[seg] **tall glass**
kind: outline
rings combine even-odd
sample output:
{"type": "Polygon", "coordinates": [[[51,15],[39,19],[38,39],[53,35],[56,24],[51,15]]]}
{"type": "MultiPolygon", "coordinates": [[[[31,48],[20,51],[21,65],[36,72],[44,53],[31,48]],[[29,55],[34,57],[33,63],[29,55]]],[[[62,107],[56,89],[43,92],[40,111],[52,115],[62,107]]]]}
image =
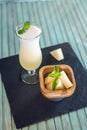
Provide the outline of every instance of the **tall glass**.
{"type": "MultiPolygon", "coordinates": [[[[42,54],[39,42],[41,33],[41,29],[37,27],[32,25],[32,28],[33,26],[34,27],[37,29],[37,30],[34,30],[35,29],[33,28],[33,30],[33,31],[30,32],[30,36],[26,35],[28,36],[24,36],[20,35],[17,33],[18,38],[19,36],[20,44],[19,57],[19,61],[21,65],[24,69],[24,72],[23,70],[21,76],[23,81],[29,84],[36,84],[38,81],[38,75],[36,71],[36,70],[40,65],[42,61],[42,54]],[[36,31],[38,32],[34,32],[34,31],[36,31]],[[36,33],[36,35],[34,34],[36,33]]],[[[22,26],[18,26],[16,29],[16,32],[18,32],[18,31],[21,27],[22,26]]]]}

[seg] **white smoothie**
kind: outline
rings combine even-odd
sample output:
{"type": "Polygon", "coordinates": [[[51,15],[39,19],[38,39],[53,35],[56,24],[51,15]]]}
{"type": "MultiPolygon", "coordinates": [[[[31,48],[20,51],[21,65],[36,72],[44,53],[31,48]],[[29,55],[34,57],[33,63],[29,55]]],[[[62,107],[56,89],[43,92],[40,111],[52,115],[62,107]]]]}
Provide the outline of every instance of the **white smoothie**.
{"type": "Polygon", "coordinates": [[[18,35],[20,38],[20,44],[19,59],[20,63],[23,68],[27,70],[33,70],[37,69],[40,65],[42,61],[42,55],[39,43],[39,40],[40,36],[39,36],[41,33],[41,29],[35,26],[30,26],[30,27],[27,31],[20,35],[18,33],[18,35]]]}

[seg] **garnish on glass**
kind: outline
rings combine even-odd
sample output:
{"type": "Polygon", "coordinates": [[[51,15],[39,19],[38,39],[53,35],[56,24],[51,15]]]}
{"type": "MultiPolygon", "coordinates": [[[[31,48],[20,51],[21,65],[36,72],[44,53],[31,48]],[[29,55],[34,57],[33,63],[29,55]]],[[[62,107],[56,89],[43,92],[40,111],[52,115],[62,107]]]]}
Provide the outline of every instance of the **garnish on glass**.
{"type": "Polygon", "coordinates": [[[30,22],[28,21],[26,21],[23,25],[22,29],[18,30],[18,34],[24,34],[22,33],[26,32],[26,29],[27,31],[30,27],[30,22]]]}
{"type": "Polygon", "coordinates": [[[55,90],[56,88],[57,83],[58,85],[58,79],[61,74],[59,70],[58,66],[54,66],[54,71],[53,69],[52,73],[49,74],[49,77],[54,77],[54,80],[52,84],[52,90],[55,90]]]}

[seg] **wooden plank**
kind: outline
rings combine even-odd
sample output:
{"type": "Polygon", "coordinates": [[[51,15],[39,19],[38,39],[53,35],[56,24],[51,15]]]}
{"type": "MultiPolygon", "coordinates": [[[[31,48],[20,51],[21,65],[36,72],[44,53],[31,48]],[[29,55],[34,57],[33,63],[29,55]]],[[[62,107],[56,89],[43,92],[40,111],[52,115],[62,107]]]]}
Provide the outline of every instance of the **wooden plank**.
{"type": "Polygon", "coordinates": [[[0,59],[2,56],[2,4],[0,4],[0,10],[1,8],[0,13],[0,59]]]}
{"type": "Polygon", "coordinates": [[[28,130],[28,127],[25,127],[20,130],[28,130]]]}
{"type": "Polygon", "coordinates": [[[24,21],[22,11],[23,11],[22,8],[22,3],[17,3],[16,6],[17,11],[17,15],[18,21],[17,20],[18,25],[23,23],[24,21]]]}
{"type": "Polygon", "coordinates": [[[0,130],[2,130],[3,124],[3,117],[1,116],[3,116],[2,103],[2,85],[1,74],[0,75],[0,130]]]}
{"type": "MultiPolygon", "coordinates": [[[[82,2],[78,0],[77,0],[75,6],[76,10],[78,14],[78,17],[80,18],[78,18],[81,24],[83,30],[82,31],[79,27],[78,30],[80,34],[80,36],[82,39],[83,40],[86,42],[87,42],[87,36],[86,38],[87,33],[87,29],[86,31],[87,24],[86,13],[84,9],[85,9],[83,4],[85,3],[83,2],[82,2]]],[[[86,3],[85,4],[86,6],[86,3]]]]}
{"type": "Polygon", "coordinates": [[[2,20],[1,18],[2,22],[2,47],[3,51],[2,49],[3,54],[2,57],[4,57],[8,56],[9,52],[8,47],[8,38],[7,25],[8,27],[7,23],[8,25],[7,20],[7,4],[3,3],[2,6],[2,20]],[[4,17],[3,18],[3,16],[4,16],[4,17]]]}
{"type": "Polygon", "coordinates": [[[62,115],[61,118],[62,123],[63,127],[63,130],[72,130],[72,126],[70,121],[69,118],[68,114],[64,114],[66,115],[62,115]]]}
{"type": "Polygon", "coordinates": [[[83,50],[85,49],[83,45],[83,41],[81,40],[80,35],[78,29],[79,28],[81,28],[81,25],[78,19],[78,17],[75,11],[72,11],[76,9],[75,8],[73,4],[72,5],[71,7],[70,5],[71,9],[70,7],[71,11],[71,14],[74,19],[73,20],[75,24],[75,27],[77,31],[75,33],[76,38],[78,47],[79,50],[81,55],[80,55],[79,59],[81,56],[81,59],[80,59],[83,65],[83,67],[84,65],[86,69],[86,64],[87,63],[83,62],[86,56],[85,50],[84,53],[83,50]],[[83,53],[82,53],[81,53],[80,49],[81,49],[83,53]]]}
{"type": "MultiPolygon", "coordinates": [[[[69,2],[63,1],[61,1],[60,6],[63,8],[59,11],[60,13],[60,17],[63,19],[60,21],[63,21],[61,27],[62,25],[65,29],[65,32],[63,34],[65,33],[67,35],[65,35],[68,39],[68,40],[71,44],[71,45],[74,49],[76,53],[77,54],[79,59],[82,60],[83,65],[84,64],[86,63],[83,63],[83,59],[81,55],[80,48],[78,47],[80,47],[77,43],[76,45],[77,39],[78,37],[80,40],[80,36],[79,38],[78,34],[74,20],[73,21],[74,18],[71,14],[70,10],[72,9],[68,7],[71,7],[72,6],[70,2],[69,4],[70,0],[69,2]]],[[[78,43],[81,44],[83,43],[78,43]]]]}
{"type": "MultiPolygon", "coordinates": [[[[11,128],[11,130],[17,130],[15,125],[13,117],[12,116],[11,128]]],[[[22,129],[17,129],[20,130],[22,129]]]]}
{"type": "MultiPolygon", "coordinates": [[[[16,13],[16,15],[14,14],[16,21],[17,26],[16,24],[15,26],[15,30],[16,28],[16,27],[24,22],[23,17],[23,16],[22,12],[23,14],[22,10],[23,12],[22,7],[22,3],[16,3],[14,7],[14,13],[16,13]]],[[[15,45],[17,52],[15,52],[19,54],[19,52],[20,44],[19,39],[16,34],[15,37],[16,41],[15,39],[15,45]]]]}
{"type": "Polygon", "coordinates": [[[84,108],[86,117],[87,119],[87,107],[84,108]]]}
{"type": "Polygon", "coordinates": [[[47,2],[47,7],[48,5],[49,7],[47,8],[49,8],[50,18],[52,22],[53,25],[52,25],[54,29],[54,31],[52,30],[56,37],[56,42],[51,43],[53,44],[56,44],[64,42],[63,41],[63,39],[61,30],[59,26],[58,15],[59,15],[58,11],[58,7],[56,5],[54,1],[52,4],[52,6],[49,6],[48,4],[47,2]]]}
{"type": "MultiPolygon", "coordinates": [[[[2,98],[3,94],[2,96],[2,84],[1,73],[0,75],[0,130],[4,129],[3,128],[3,107],[2,104],[3,106],[2,98]]],[[[2,4],[0,4],[0,10],[1,8],[0,15],[0,58],[2,58],[2,30],[1,32],[2,28],[2,20],[1,22],[2,16],[2,4]]]]}
{"type": "Polygon", "coordinates": [[[54,119],[50,119],[46,121],[46,126],[47,130],[55,130],[56,128],[55,129],[54,119]]]}
{"type": "MultiPolygon", "coordinates": [[[[86,4],[87,6],[87,1],[85,0],[80,0],[80,2],[82,6],[82,8],[84,12],[83,11],[84,16],[86,16],[87,14],[87,10],[86,6],[87,8],[86,4]]],[[[86,24],[87,24],[87,19],[85,17],[86,24]]]]}
{"type": "Polygon", "coordinates": [[[62,6],[64,10],[64,14],[65,14],[65,20],[64,21],[65,21],[65,25],[66,25],[67,36],[68,35],[69,41],[73,49],[75,52],[77,54],[78,58],[80,57],[80,53],[78,49],[78,47],[76,43],[77,41],[76,40],[75,32],[76,32],[75,24],[73,20],[74,18],[72,16],[70,11],[70,8],[68,8],[70,6],[69,3],[66,2],[65,4],[62,0],[62,6]],[[67,29],[68,28],[68,29],[67,29]],[[67,31],[68,30],[68,31],[67,31]]]}
{"type": "Polygon", "coordinates": [[[1,22],[2,16],[2,4],[0,4],[0,10],[1,8],[0,13],[0,59],[2,56],[2,51],[1,53],[2,49],[1,50],[2,47],[2,30],[1,32],[2,28],[2,20],[1,22]]]}
{"type": "MultiPolygon", "coordinates": [[[[7,27],[8,29],[7,16],[7,12],[8,14],[7,9],[7,4],[3,3],[2,6],[2,40],[3,38],[2,43],[2,57],[7,57],[9,55],[8,42],[8,32],[7,27]]],[[[3,112],[2,110],[3,114],[2,112],[3,116],[3,127],[2,125],[3,129],[7,130],[11,130],[11,114],[8,101],[4,88],[3,84],[2,86],[2,104],[3,102],[2,108],[3,112]]]]}
{"type": "MultiPolygon", "coordinates": [[[[3,100],[2,102],[3,98],[2,95],[3,97],[2,90],[2,84],[1,73],[0,76],[0,130],[4,129],[3,116],[3,100]]],[[[0,10],[1,8],[0,15],[0,58],[2,58],[2,4],[0,4],[0,10]]]]}
{"type": "Polygon", "coordinates": [[[27,3],[22,2],[24,3],[22,3],[22,7],[23,13],[22,11],[23,15],[22,13],[23,21],[29,21],[28,9],[27,8],[27,3]]]}
{"type": "Polygon", "coordinates": [[[63,130],[63,126],[61,121],[61,117],[59,116],[60,117],[56,117],[54,118],[56,130],[63,130]]]}
{"type": "MultiPolygon", "coordinates": [[[[73,15],[75,11],[76,17],[74,18],[76,22],[76,26],[78,28],[78,33],[81,40],[81,44],[80,44],[81,45],[80,48],[82,48],[81,50],[84,48],[84,52],[82,51],[83,52],[83,59],[86,59],[86,50],[85,50],[85,45],[83,43],[82,39],[81,39],[81,35],[84,35],[84,32],[85,32],[86,35],[86,32],[84,31],[84,28],[83,28],[85,24],[84,23],[83,24],[81,19],[83,19],[83,16],[81,16],[81,11],[80,10],[77,10],[77,7],[79,9],[78,6],[76,6],[76,4],[73,2],[73,9],[74,9],[73,15]],[[79,12],[80,12],[80,15],[79,12]],[[78,22],[78,21],[80,21],[78,22]],[[78,11],[78,12],[77,12],[78,11]],[[78,23],[78,24],[77,24],[78,23]]],[[[86,68],[86,63],[84,64],[86,68]]],[[[75,16],[75,15],[74,15],[75,16]]]]}
{"type": "Polygon", "coordinates": [[[78,118],[77,113],[75,112],[71,112],[70,114],[69,112],[70,120],[72,125],[72,129],[75,130],[73,129],[80,130],[81,130],[81,126],[79,121],[78,118]]]}
{"type": "MultiPolygon", "coordinates": [[[[71,7],[69,9],[71,17],[74,19],[70,21],[74,23],[72,24],[74,24],[72,30],[73,28],[73,33],[76,41],[76,45],[79,51],[80,56],[79,57],[80,60],[83,66],[85,66],[86,69],[86,65],[84,61],[83,63],[84,60],[84,57],[82,57],[82,52],[81,54],[80,47],[83,51],[84,49],[82,42],[82,41],[78,32],[77,25],[77,23],[80,21],[77,20],[75,12],[73,12],[74,8],[72,5],[72,4],[69,3],[71,1],[68,1],[68,6],[71,7]]],[[[83,56],[86,55],[85,51],[83,56]]]]}
{"type": "Polygon", "coordinates": [[[46,130],[46,123],[47,122],[43,121],[37,124],[37,126],[38,130],[46,130]]]}
{"type": "Polygon", "coordinates": [[[50,45],[53,45],[51,44],[56,43],[56,37],[54,32],[54,28],[53,28],[51,19],[52,15],[51,17],[49,10],[50,2],[49,4],[48,2],[49,6],[46,4],[42,4],[42,8],[44,11],[43,12],[47,26],[48,31],[50,40],[50,45]]]}
{"type": "Polygon", "coordinates": [[[8,44],[9,56],[10,56],[15,54],[15,50],[14,39],[15,32],[14,28],[14,24],[12,12],[12,3],[8,3],[10,4],[7,4],[7,13],[8,11],[7,16],[8,20],[7,18],[8,27],[8,31],[7,29],[8,35],[8,44]]]}
{"type": "Polygon", "coordinates": [[[84,109],[81,109],[77,111],[78,116],[81,126],[82,129],[85,130],[87,129],[87,119],[84,109]]]}
{"type": "Polygon", "coordinates": [[[12,13],[13,21],[14,35],[14,42],[13,40],[14,44],[15,54],[19,54],[19,49],[20,43],[19,45],[19,40],[15,32],[16,28],[18,24],[18,19],[19,21],[18,16],[17,7],[17,3],[12,4],[12,8],[11,6],[12,10],[12,13]]]}
{"type": "MultiPolygon", "coordinates": [[[[2,115],[3,117],[2,113],[3,115],[2,108],[2,84],[1,73],[0,75],[0,130],[2,130],[3,124],[3,118],[2,115]]],[[[1,31],[0,31],[0,59],[2,56],[2,51],[1,53],[2,49],[1,48],[2,48],[1,44],[2,44],[1,31]]],[[[1,14],[2,12],[0,10],[0,21],[1,19],[1,14]]],[[[1,30],[2,23],[0,23],[0,30],[1,30]]],[[[1,6],[3,5],[0,5],[0,8],[3,8],[1,6]]]]}
{"type": "MultiPolygon", "coordinates": [[[[55,14],[54,10],[52,11],[51,3],[54,7],[55,2],[54,4],[54,2],[50,3],[47,2],[46,6],[47,4],[47,11],[50,18],[49,21],[47,19],[48,23],[50,22],[49,26],[49,30],[51,38],[52,40],[53,38],[53,42],[51,39],[52,43],[52,45],[60,43],[59,42],[59,40],[57,36],[58,35],[56,29],[57,29],[53,21],[55,21],[54,18],[54,14],[55,14]]],[[[57,25],[57,24],[56,23],[56,25],[57,25]]]]}
{"type": "Polygon", "coordinates": [[[87,121],[87,107],[84,108],[86,119],[86,123],[87,121]]]}
{"type": "MultiPolygon", "coordinates": [[[[72,5],[69,3],[68,2],[64,3],[64,1],[62,1],[62,5],[64,10],[63,15],[65,12],[65,19],[64,19],[66,27],[66,31],[70,42],[72,47],[73,47],[74,50],[81,62],[82,62],[83,66],[84,66],[85,63],[83,62],[87,62],[82,59],[84,58],[80,58],[83,56],[81,56],[80,45],[82,43],[77,43],[77,38],[82,39],[78,36],[77,29],[75,23],[74,19],[73,21],[74,18],[71,13],[71,7],[72,5]],[[70,8],[68,8],[69,6],[70,8]]],[[[86,49],[86,45],[85,48],[86,52],[87,50],[86,49]]],[[[86,58],[86,54],[85,52],[85,56],[86,58]]]]}
{"type": "Polygon", "coordinates": [[[53,1],[51,0],[0,0],[1,4],[3,2],[31,2],[42,1],[40,2],[45,1],[53,1]]]}
{"type": "MultiPolygon", "coordinates": [[[[36,3],[34,3],[32,4],[33,12],[33,17],[32,21],[35,21],[36,19],[36,23],[41,26],[42,30],[41,41],[41,46],[42,48],[47,46],[48,45],[49,45],[50,40],[48,35],[49,35],[47,32],[47,28],[45,20],[43,13],[42,7],[42,3],[40,2],[36,3]],[[34,18],[34,16],[35,16],[35,17],[34,18]]],[[[32,17],[32,12],[28,11],[30,12],[30,16],[32,17]]],[[[44,3],[43,2],[43,4],[44,4],[44,3]]]]}
{"type": "MultiPolygon", "coordinates": [[[[63,22],[64,20],[65,19],[61,17],[61,11],[63,11],[62,9],[61,2],[62,1],[57,2],[59,1],[55,1],[56,5],[56,6],[58,9],[57,18],[59,22],[58,21],[59,25],[58,26],[61,30],[61,34],[63,38],[63,42],[68,42],[68,39],[66,33],[65,27],[63,22]]],[[[64,12],[62,12],[62,13],[63,13],[64,12]]]]}
{"type": "MultiPolygon", "coordinates": [[[[44,17],[42,16],[43,15],[42,8],[41,8],[41,2],[38,2],[38,3],[33,3],[32,7],[33,7],[33,12],[34,14],[33,15],[34,15],[34,19],[33,20],[34,20],[34,23],[36,23],[37,24],[37,26],[40,26],[42,30],[42,34],[41,33],[40,44],[42,49],[43,48],[46,47],[47,45],[46,45],[48,42],[49,39],[47,39],[47,42],[46,42],[46,38],[50,38],[48,37],[47,29],[45,31],[44,28],[45,28],[45,25],[46,23],[44,23],[44,17]],[[38,10],[38,9],[40,9],[38,10]],[[43,25],[44,25],[44,26],[43,25]],[[47,34],[47,35],[46,35],[47,34]],[[46,37],[45,37],[46,36],[46,37]]],[[[32,17],[32,12],[30,13],[30,17],[32,17]]],[[[30,11],[29,11],[30,12],[30,11]]]]}
{"type": "Polygon", "coordinates": [[[29,126],[29,130],[37,130],[37,124],[34,124],[29,126]]]}

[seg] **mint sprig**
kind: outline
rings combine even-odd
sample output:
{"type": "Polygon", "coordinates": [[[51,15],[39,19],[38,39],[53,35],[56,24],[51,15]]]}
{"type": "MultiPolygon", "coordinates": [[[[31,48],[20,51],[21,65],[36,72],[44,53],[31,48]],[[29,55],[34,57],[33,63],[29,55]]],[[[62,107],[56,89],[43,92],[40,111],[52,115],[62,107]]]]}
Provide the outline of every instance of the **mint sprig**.
{"type": "Polygon", "coordinates": [[[58,78],[56,77],[53,82],[52,85],[52,90],[55,90],[58,82],[58,78]]]}
{"type": "Polygon", "coordinates": [[[31,22],[27,21],[24,23],[23,30],[25,30],[25,31],[29,29],[30,25],[30,23],[31,22]]]}
{"type": "Polygon", "coordinates": [[[28,21],[26,21],[23,25],[22,29],[18,30],[18,34],[24,34],[22,33],[26,32],[26,30],[28,30],[30,26],[30,22],[28,21]]]}
{"type": "Polygon", "coordinates": [[[54,66],[54,68],[53,72],[49,74],[50,77],[54,77],[54,80],[52,84],[52,90],[55,90],[58,83],[58,79],[61,74],[59,70],[58,66],[54,66]]]}
{"type": "Polygon", "coordinates": [[[19,29],[21,30],[18,30],[18,34],[23,34],[25,31],[23,29],[19,29]]]}
{"type": "Polygon", "coordinates": [[[58,66],[54,66],[54,68],[53,72],[48,75],[51,77],[59,77],[61,74],[59,70],[58,66]]]}

